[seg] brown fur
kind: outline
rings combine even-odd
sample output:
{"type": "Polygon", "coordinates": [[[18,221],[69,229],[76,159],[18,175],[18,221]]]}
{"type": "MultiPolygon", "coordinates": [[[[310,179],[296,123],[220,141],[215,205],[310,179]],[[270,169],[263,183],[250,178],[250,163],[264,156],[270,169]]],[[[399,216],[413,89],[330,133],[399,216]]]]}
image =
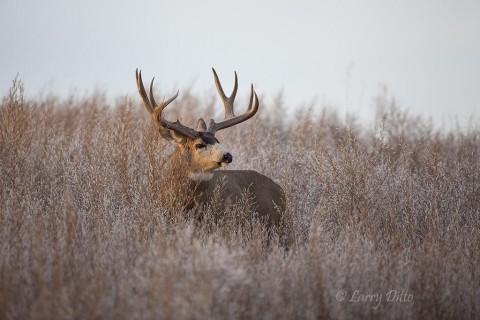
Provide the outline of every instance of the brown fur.
{"type": "Polygon", "coordinates": [[[226,210],[240,201],[243,195],[247,194],[252,196],[252,211],[256,212],[261,221],[265,222],[267,227],[276,229],[281,225],[282,219],[281,215],[285,210],[285,198],[284,193],[281,187],[269,178],[255,171],[248,170],[238,171],[240,170],[223,171],[215,171],[212,179],[208,181],[203,181],[199,183],[191,182],[194,193],[194,201],[190,203],[190,208],[197,203],[204,204],[211,202],[216,188],[219,187],[220,194],[222,201],[220,208],[221,212],[226,210]]]}
{"type": "Polygon", "coordinates": [[[248,194],[252,203],[251,211],[257,213],[259,219],[264,222],[267,228],[278,230],[282,224],[282,216],[285,211],[285,197],[283,189],[271,179],[255,171],[247,170],[222,170],[213,172],[213,177],[207,181],[192,181],[188,175],[190,168],[198,166],[197,158],[187,152],[191,149],[187,146],[194,141],[190,141],[187,145],[177,149],[172,156],[162,187],[162,194],[169,194],[174,192],[177,200],[181,199],[184,203],[185,209],[195,211],[198,220],[202,220],[202,213],[206,206],[215,206],[216,219],[220,219],[226,210],[230,209],[241,201],[244,196],[248,194]],[[219,195],[220,201],[216,199],[219,195]]]}

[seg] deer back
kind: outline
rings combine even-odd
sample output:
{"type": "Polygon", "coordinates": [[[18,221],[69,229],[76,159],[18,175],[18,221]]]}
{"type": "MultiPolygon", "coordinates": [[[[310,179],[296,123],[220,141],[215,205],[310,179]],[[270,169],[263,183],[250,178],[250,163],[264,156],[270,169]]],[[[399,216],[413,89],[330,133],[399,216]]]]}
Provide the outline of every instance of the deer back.
{"type": "Polygon", "coordinates": [[[210,204],[218,197],[221,201],[219,205],[219,212],[224,212],[236,204],[247,201],[251,202],[251,211],[257,214],[260,219],[266,223],[267,227],[279,227],[282,221],[282,214],[285,210],[285,197],[283,189],[271,179],[255,171],[249,170],[224,170],[220,171],[215,171],[212,180],[200,182],[196,185],[194,193],[194,201],[196,205],[201,205],[210,204]]]}

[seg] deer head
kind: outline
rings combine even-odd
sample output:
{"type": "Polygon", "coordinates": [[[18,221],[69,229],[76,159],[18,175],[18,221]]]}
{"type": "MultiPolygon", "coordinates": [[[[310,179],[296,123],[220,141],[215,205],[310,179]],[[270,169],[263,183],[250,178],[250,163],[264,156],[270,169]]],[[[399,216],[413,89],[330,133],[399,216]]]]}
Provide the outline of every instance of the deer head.
{"type": "Polygon", "coordinates": [[[258,99],[252,84],[248,108],[242,115],[235,116],[233,109],[234,102],[238,86],[238,81],[236,71],[235,74],[235,82],[232,94],[228,98],[225,94],[218,78],[217,74],[212,67],[216,86],[224,105],[225,111],[225,116],[223,121],[216,123],[212,118],[207,125],[202,117],[198,121],[196,129],[185,126],[178,120],[174,122],[169,121],[164,117],[163,112],[167,105],[178,97],[178,92],[172,97],[159,104],[156,103],[153,93],[153,89],[154,77],[150,84],[149,96],[148,97],[142,81],[141,71],[136,70],[136,76],[137,88],[147,110],[157,124],[159,131],[163,138],[178,145],[178,151],[183,159],[187,163],[190,178],[194,180],[210,180],[213,176],[213,171],[221,167],[225,167],[232,162],[233,158],[232,154],[218,140],[214,135],[218,131],[227,128],[245,121],[254,116],[258,109],[259,104],[258,99]]]}

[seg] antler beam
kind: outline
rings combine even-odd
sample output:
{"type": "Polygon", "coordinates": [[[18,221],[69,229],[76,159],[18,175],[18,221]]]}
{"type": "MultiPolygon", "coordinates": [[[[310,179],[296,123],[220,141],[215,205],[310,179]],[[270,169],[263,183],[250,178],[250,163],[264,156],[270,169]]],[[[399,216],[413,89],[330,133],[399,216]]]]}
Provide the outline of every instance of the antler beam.
{"type": "Polygon", "coordinates": [[[194,139],[198,136],[198,132],[193,129],[183,125],[178,120],[173,123],[167,120],[163,116],[163,111],[165,107],[178,97],[178,92],[172,97],[157,105],[153,95],[153,89],[154,77],[150,84],[150,91],[149,89],[150,99],[147,95],[146,91],[144,87],[141,72],[137,67],[136,72],[136,78],[137,88],[140,95],[143,101],[145,106],[159,126],[161,130],[167,129],[172,130],[177,133],[194,139]]]}

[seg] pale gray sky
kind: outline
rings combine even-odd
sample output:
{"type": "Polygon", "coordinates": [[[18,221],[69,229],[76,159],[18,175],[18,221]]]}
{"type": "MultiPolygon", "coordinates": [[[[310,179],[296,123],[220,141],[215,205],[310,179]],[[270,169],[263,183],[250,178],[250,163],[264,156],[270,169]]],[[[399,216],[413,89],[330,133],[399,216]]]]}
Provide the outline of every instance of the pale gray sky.
{"type": "Polygon", "coordinates": [[[257,92],[268,100],[283,90],[287,104],[292,107],[313,103],[332,106],[343,116],[347,111],[367,119],[373,114],[373,99],[384,84],[402,107],[409,108],[412,113],[429,116],[448,125],[456,115],[464,125],[472,113],[478,118],[480,111],[480,0],[446,1],[379,1],[299,1],[266,0],[250,1],[177,0],[173,1],[65,0],[0,0],[0,93],[4,96],[17,72],[26,84],[28,94],[34,96],[44,91],[65,95],[74,90],[80,94],[98,88],[106,90],[110,96],[136,95],[134,72],[136,67],[142,68],[146,82],[155,75],[158,94],[189,87],[201,94],[215,91],[210,67],[215,67],[227,91],[232,87],[234,69],[239,73],[240,94],[247,97],[250,82],[254,83],[257,92]]]}

